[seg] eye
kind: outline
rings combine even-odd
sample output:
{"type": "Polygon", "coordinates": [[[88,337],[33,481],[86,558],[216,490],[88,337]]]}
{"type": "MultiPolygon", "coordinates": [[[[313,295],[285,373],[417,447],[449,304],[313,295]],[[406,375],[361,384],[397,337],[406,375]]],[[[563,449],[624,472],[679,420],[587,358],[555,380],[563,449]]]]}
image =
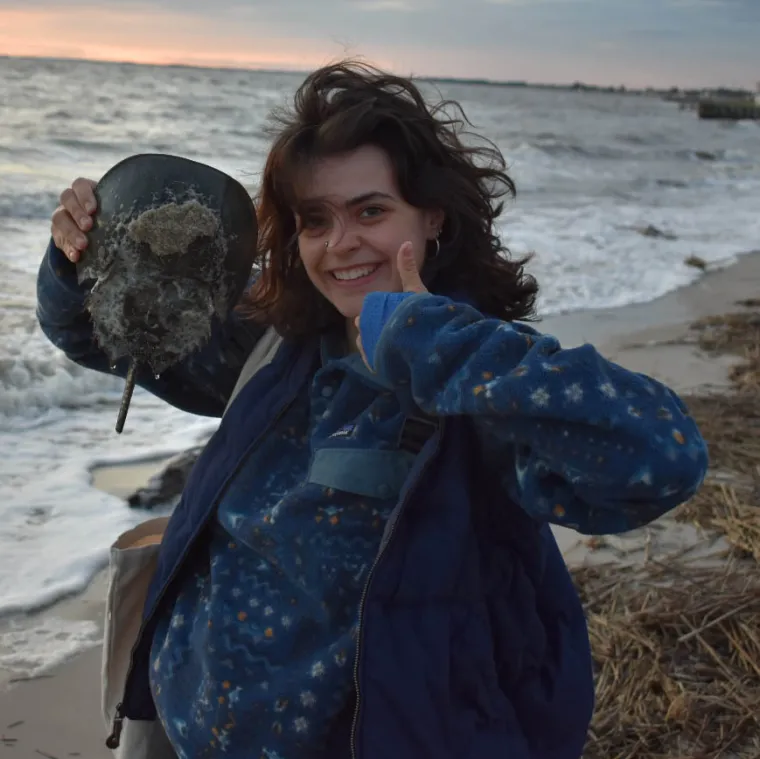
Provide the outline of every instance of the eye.
{"type": "Polygon", "coordinates": [[[324,229],[327,225],[327,219],[321,214],[312,213],[301,216],[299,225],[302,232],[318,232],[324,229]]]}
{"type": "Polygon", "coordinates": [[[377,206],[369,206],[361,210],[360,217],[365,219],[370,218],[375,218],[383,214],[385,209],[377,206]]]}

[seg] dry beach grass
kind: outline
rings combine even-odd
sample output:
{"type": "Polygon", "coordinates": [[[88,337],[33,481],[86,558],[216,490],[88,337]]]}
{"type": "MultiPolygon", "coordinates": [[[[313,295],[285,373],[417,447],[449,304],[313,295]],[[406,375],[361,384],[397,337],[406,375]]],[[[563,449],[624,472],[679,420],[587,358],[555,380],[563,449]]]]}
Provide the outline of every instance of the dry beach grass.
{"type": "Polygon", "coordinates": [[[586,608],[596,669],[597,707],[584,759],[691,759],[760,757],[760,503],[760,301],[744,301],[734,313],[702,320],[693,325],[700,349],[709,353],[734,353],[743,359],[731,373],[731,392],[696,395],[684,398],[710,446],[712,470],[702,490],[678,511],[675,519],[698,526],[707,542],[720,535],[730,547],[719,561],[706,562],[687,553],[675,556],[651,557],[637,566],[585,566],[573,571],[586,608]]]}

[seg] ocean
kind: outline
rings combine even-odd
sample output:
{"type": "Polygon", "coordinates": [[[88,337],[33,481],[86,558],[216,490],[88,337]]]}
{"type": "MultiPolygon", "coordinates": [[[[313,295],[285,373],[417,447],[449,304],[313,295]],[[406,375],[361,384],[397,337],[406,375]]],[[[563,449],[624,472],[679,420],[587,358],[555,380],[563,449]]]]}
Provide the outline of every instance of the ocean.
{"type": "MultiPolygon", "coordinates": [[[[123,382],[78,369],[45,340],[35,320],[35,278],[60,192],[79,176],[96,179],[119,160],[139,152],[168,152],[204,162],[233,175],[254,193],[268,145],[265,129],[268,111],[290,97],[303,77],[297,74],[0,58],[0,495],[0,618],[42,608],[85,587],[106,562],[108,547],[118,534],[146,517],[91,486],[90,469],[99,463],[137,460],[183,450],[210,435],[216,422],[179,412],[137,390],[123,435],[113,432],[123,382]]],[[[757,247],[760,236],[760,124],[707,122],[669,102],[638,96],[445,83],[425,86],[426,91],[460,101],[476,129],[498,145],[506,157],[519,194],[500,219],[500,231],[514,254],[535,253],[530,270],[541,282],[540,312],[545,315],[649,301],[699,278],[701,271],[683,264],[693,254],[716,266],[731,263],[738,254],[757,247]],[[645,236],[640,231],[652,224],[666,236],[645,236]]],[[[28,624],[12,622],[0,631],[0,668],[30,672],[97,638],[93,623],[62,621],[32,631],[28,624]]]]}

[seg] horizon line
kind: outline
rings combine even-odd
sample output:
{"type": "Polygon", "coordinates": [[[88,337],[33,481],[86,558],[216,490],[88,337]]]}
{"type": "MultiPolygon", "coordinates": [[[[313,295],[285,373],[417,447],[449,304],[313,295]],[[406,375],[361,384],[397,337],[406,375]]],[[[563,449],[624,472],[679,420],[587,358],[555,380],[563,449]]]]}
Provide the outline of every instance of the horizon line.
{"type": "MultiPolygon", "coordinates": [[[[675,88],[680,91],[713,91],[721,89],[732,91],[751,91],[750,89],[725,85],[715,86],[686,87],[674,85],[667,87],[658,87],[651,85],[644,87],[637,87],[620,84],[596,84],[579,80],[565,83],[522,80],[512,80],[492,79],[485,77],[469,77],[442,75],[412,74],[412,78],[423,81],[457,83],[487,86],[569,89],[578,86],[621,92],[652,92],[665,93],[675,88]]],[[[307,69],[293,68],[271,68],[264,66],[233,64],[232,65],[172,62],[153,62],[98,58],[85,58],[76,56],[14,55],[0,52],[0,59],[9,59],[33,61],[66,62],[123,65],[139,67],[170,68],[182,68],[207,71],[228,71],[248,73],[308,75],[314,68],[307,69]]]]}

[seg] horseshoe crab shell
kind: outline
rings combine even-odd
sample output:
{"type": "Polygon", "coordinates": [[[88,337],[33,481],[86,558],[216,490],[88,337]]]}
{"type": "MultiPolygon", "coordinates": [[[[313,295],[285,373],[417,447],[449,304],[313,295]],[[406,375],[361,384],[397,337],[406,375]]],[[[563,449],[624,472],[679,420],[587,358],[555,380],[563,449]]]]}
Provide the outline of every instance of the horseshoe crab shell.
{"type": "Polygon", "coordinates": [[[85,306],[91,315],[96,341],[112,362],[128,356],[131,364],[116,431],[121,433],[138,370],[145,369],[157,375],[202,346],[210,335],[213,319],[224,319],[239,300],[251,275],[258,234],[255,210],[249,194],[241,184],[217,169],[188,159],[162,154],[137,154],[110,168],[95,189],[98,205],[87,249],[77,265],[78,280],[92,286],[85,306]]]}

